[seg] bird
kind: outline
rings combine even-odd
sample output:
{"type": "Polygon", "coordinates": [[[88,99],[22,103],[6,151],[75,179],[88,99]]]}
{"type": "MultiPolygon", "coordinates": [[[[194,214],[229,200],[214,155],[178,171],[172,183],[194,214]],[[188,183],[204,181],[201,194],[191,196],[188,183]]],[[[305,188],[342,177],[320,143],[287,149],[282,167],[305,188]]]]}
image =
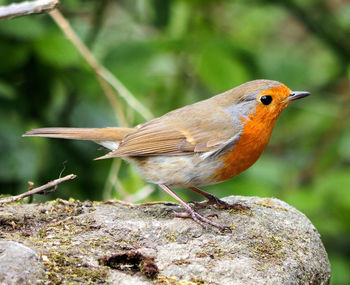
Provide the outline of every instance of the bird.
{"type": "Polygon", "coordinates": [[[265,149],[268,143],[275,124],[282,111],[292,102],[310,95],[307,91],[293,91],[282,83],[274,80],[259,79],[244,83],[234,88],[205,100],[170,111],[164,115],[133,127],[75,128],[57,127],[33,129],[24,134],[25,137],[42,137],[87,140],[94,141],[111,151],[97,159],[103,159],[119,157],[135,165],[138,172],[149,182],[157,185],[184,207],[184,212],[173,212],[176,217],[191,218],[206,229],[209,225],[225,231],[228,227],[215,222],[207,216],[200,215],[191,204],[184,201],[171,189],[176,188],[187,188],[207,198],[208,201],[194,204],[201,206],[215,205],[221,208],[244,207],[238,204],[230,205],[212,194],[199,189],[198,187],[220,183],[236,176],[246,170],[255,163],[265,149]]]}

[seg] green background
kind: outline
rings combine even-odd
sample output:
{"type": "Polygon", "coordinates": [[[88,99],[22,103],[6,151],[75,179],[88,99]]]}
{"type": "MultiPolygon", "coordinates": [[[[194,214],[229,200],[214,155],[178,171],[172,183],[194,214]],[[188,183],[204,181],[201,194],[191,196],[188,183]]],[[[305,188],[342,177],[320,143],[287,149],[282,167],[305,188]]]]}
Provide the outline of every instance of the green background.
{"type": "MultiPolygon", "coordinates": [[[[154,116],[159,116],[175,108],[199,101],[253,79],[262,78],[281,81],[294,90],[311,91],[312,96],[294,103],[285,110],[277,123],[268,148],[256,164],[244,173],[227,182],[204,188],[220,197],[235,195],[274,197],[284,200],[306,214],[320,232],[332,265],[332,284],[350,284],[350,47],[350,5],[348,1],[315,0],[195,1],[165,0],[81,1],[62,1],[60,9],[79,36],[103,65],[111,71],[154,116]]],[[[95,143],[20,137],[24,132],[32,128],[52,126],[91,127],[117,126],[121,124],[92,70],[49,15],[33,15],[0,22],[0,194],[17,194],[28,190],[27,181],[33,181],[37,187],[62,175],[76,173],[78,178],[60,185],[58,191],[47,196],[35,196],[35,202],[58,197],[85,200],[103,200],[115,198],[136,202],[172,199],[156,187],[149,186],[133,171],[133,167],[122,162],[116,176],[119,160],[92,161],[103,153],[95,143]]],[[[143,122],[144,118],[130,108],[127,102],[117,96],[118,103],[125,115],[130,126],[143,122]]],[[[203,199],[188,191],[178,190],[179,195],[185,200],[203,199]]],[[[0,6],[13,2],[0,0],[0,6]]]]}

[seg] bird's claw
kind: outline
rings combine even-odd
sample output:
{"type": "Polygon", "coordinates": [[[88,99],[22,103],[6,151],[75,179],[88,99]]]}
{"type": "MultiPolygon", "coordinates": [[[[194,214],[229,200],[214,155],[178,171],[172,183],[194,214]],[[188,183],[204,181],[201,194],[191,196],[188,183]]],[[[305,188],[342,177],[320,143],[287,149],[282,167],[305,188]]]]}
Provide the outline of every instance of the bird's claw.
{"type": "Polygon", "coordinates": [[[221,225],[212,221],[213,220],[208,219],[208,217],[214,217],[212,216],[218,217],[218,215],[216,214],[212,214],[205,216],[203,216],[199,214],[193,210],[185,210],[187,211],[182,213],[174,212],[173,213],[175,217],[186,218],[191,218],[196,222],[206,229],[208,228],[208,225],[210,225],[219,229],[222,231],[227,231],[231,232],[231,228],[230,227],[221,225]]]}
{"type": "Polygon", "coordinates": [[[201,208],[213,205],[220,209],[233,209],[239,211],[245,211],[250,210],[250,208],[241,204],[237,203],[233,204],[230,204],[214,196],[211,197],[207,199],[209,200],[202,202],[196,202],[192,201],[189,203],[192,203],[195,207],[199,207],[201,208]]]}

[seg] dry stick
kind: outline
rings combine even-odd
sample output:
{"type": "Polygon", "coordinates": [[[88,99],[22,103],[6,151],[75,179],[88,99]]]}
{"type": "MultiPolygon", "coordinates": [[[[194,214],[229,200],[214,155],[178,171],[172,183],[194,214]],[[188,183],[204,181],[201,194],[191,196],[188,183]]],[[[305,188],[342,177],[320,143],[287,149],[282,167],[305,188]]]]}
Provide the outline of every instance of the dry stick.
{"type": "Polygon", "coordinates": [[[104,200],[112,199],[112,195],[111,195],[113,188],[115,188],[120,196],[121,196],[121,199],[125,201],[130,201],[129,196],[131,195],[127,192],[122,183],[118,177],[118,173],[120,169],[121,163],[122,162],[121,158],[116,159],[118,160],[114,159],[112,166],[108,175],[107,181],[104,188],[103,193],[104,200]]]}
{"type": "MultiPolygon", "coordinates": [[[[122,126],[126,127],[128,124],[124,114],[116,98],[113,90],[109,85],[110,83],[128,103],[143,116],[148,120],[154,116],[139,103],[125,86],[112,74],[102,66],[100,65],[87,48],[79,39],[63,16],[56,10],[51,13],[52,17],[61,29],[71,41],[95,72],[98,80],[107,98],[111,104],[122,126]]],[[[25,2],[18,4],[14,4],[0,8],[0,19],[9,19],[15,17],[36,13],[41,13],[48,12],[56,8],[59,3],[59,0],[36,0],[38,1],[25,2]]],[[[30,194],[36,190],[41,191],[42,187],[46,186],[44,190],[48,187],[52,187],[50,183],[53,183],[59,179],[38,188],[32,190],[20,195],[7,198],[0,201],[0,203],[7,203],[12,201],[16,201],[28,196],[31,196],[37,192],[30,194]]],[[[117,177],[118,168],[113,167],[110,172],[109,177],[116,177],[117,181],[120,185],[120,182],[117,177]]],[[[64,181],[75,178],[66,176],[59,181],[56,185],[64,181]]]]}
{"type": "MultiPolygon", "coordinates": [[[[50,14],[57,24],[93,69],[100,84],[107,98],[111,104],[120,122],[124,126],[128,126],[127,120],[119,104],[113,91],[110,86],[112,86],[127,102],[133,109],[137,111],[147,120],[151,119],[153,116],[151,112],[147,110],[115,76],[101,65],[95,58],[81,40],[80,40],[71,27],[69,23],[58,10],[54,10],[50,14]]],[[[105,185],[104,190],[105,196],[110,195],[112,188],[118,186],[118,191],[123,198],[124,199],[128,199],[128,195],[121,183],[118,176],[120,161],[114,161],[108,175],[107,182],[105,185]]]]}
{"type": "Polygon", "coordinates": [[[148,197],[149,195],[155,191],[155,185],[153,185],[147,184],[135,193],[128,196],[128,198],[129,199],[125,200],[131,203],[134,203],[144,199],[148,197]]]}
{"type": "Polygon", "coordinates": [[[120,195],[122,200],[126,200],[126,198],[128,195],[121,183],[118,177],[118,173],[121,165],[121,160],[120,158],[118,159],[114,159],[111,167],[106,181],[105,184],[103,192],[103,199],[106,200],[111,199],[113,187],[117,186],[119,189],[118,188],[118,192],[120,195]]]}
{"type": "Polygon", "coordinates": [[[109,101],[117,117],[117,121],[118,121],[124,126],[128,125],[127,124],[123,111],[121,109],[113,91],[105,80],[98,72],[95,67],[95,59],[80,39],[79,39],[70,26],[69,22],[63,18],[64,17],[57,11],[53,11],[52,17],[63,32],[92,68],[100,85],[103,90],[105,95],[109,101]],[[56,15],[56,12],[58,12],[59,14],[56,15]]]}
{"type": "MultiPolygon", "coordinates": [[[[139,102],[133,95],[112,73],[99,63],[88,49],[75,33],[71,27],[69,23],[57,9],[55,9],[49,13],[56,23],[61,29],[65,34],[67,38],[71,41],[88,63],[96,73],[109,83],[127,102],[131,107],[139,113],[147,120],[153,119],[152,113],[139,102]]],[[[110,101],[114,107],[115,101],[110,101]]],[[[110,99],[108,95],[109,101],[110,99]]]]}
{"type": "MultiPolygon", "coordinates": [[[[115,95],[114,90],[116,90],[127,102],[134,109],[139,111],[146,119],[150,119],[153,117],[151,113],[140,104],[118,79],[102,66],[99,63],[84,44],[75,33],[68,22],[58,10],[53,10],[50,14],[53,19],[63,32],[76,48],[91,67],[95,73],[99,83],[111,105],[121,125],[125,127],[128,127],[128,122],[120,105],[115,95]]],[[[119,167],[115,167],[118,163],[114,161],[111,169],[110,169],[104,191],[104,195],[108,195],[111,191],[111,187],[116,183],[119,187],[119,190],[123,192],[122,197],[127,195],[121,186],[121,183],[118,178],[119,167]]]]}
{"type": "MultiPolygon", "coordinates": [[[[104,91],[104,92],[114,109],[118,120],[120,124],[124,127],[128,127],[128,122],[121,107],[116,98],[114,90],[111,87],[100,75],[96,73],[96,76],[99,82],[101,87],[104,91]]],[[[111,197],[111,192],[113,185],[118,184],[116,185],[122,186],[122,185],[118,177],[118,173],[120,168],[121,160],[119,157],[118,159],[114,159],[112,163],[112,167],[110,168],[108,176],[107,181],[104,188],[103,193],[104,198],[108,197],[109,200],[111,197]]],[[[119,187],[121,194],[123,200],[127,194],[123,187],[119,187]]]]}
{"type": "Polygon", "coordinates": [[[33,196],[35,194],[42,194],[46,190],[50,188],[55,187],[52,191],[54,191],[57,189],[57,185],[61,183],[66,181],[71,180],[77,177],[75,174],[71,174],[61,178],[57,179],[47,183],[47,184],[41,186],[28,191],[19,195],[8,197],[1,200],[0,199],[0,204],[8,203],[17,201],[24,198],[29,196],[33,196]]]}
{"type": "Polygon", "coordinates": [[[28,1],[20,3],[16,3],[6,6],[0,7],[0,20],[10,19],[16,17],[32,14],[36,14],[48,12],[56,8],[60,1],[56,0],[38,0],[36,1],[28,1]]]}
{"type": "Polygon", "coordinates": [[[117,119],[122,127],[128,127],[128,123],[123,111],[117,99],[116,98],[114,90],[111,87],[99,74],[96,74],[96,76],[100,85],[104,92],[104,93],[111,104],[113,109],[114,109],[117,119]]]}

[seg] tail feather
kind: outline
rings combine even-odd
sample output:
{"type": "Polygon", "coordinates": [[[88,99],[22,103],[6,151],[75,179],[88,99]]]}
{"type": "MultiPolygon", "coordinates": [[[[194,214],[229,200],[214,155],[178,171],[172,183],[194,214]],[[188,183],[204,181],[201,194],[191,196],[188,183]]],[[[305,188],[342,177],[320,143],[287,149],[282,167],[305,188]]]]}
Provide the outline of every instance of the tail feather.
{"type": "Polygon", "coordinates": [[[81,140],[104,141],[121,141],[126,135],[131,133],[135,131],[134,129],[130,128],[108,127],[106,128],[44,128],[34,129],[28,132],[23,135],[25,137],[47,137],[52,138],[75,139],[81,140]]]}

